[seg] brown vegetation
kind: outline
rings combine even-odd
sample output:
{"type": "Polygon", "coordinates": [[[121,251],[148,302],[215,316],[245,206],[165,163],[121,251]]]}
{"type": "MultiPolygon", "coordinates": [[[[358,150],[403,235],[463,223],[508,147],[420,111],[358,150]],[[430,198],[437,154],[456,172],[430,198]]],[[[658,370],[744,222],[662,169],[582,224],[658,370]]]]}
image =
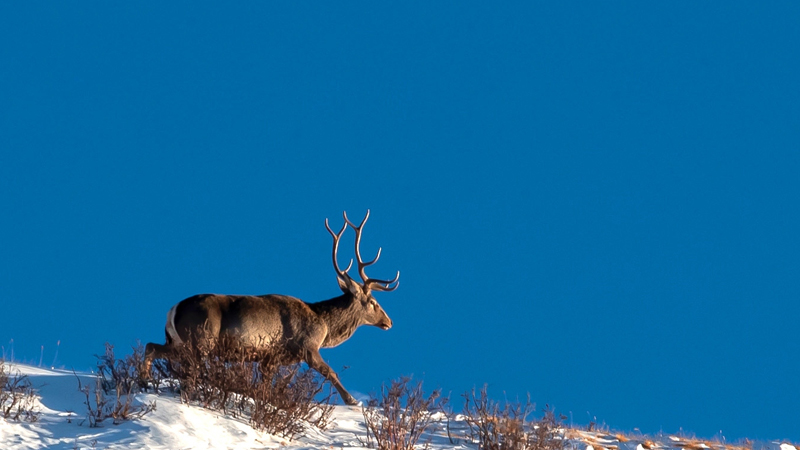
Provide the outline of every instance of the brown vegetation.
{"type": "Polygon", "coordinates": [[[0,359],[0,417],[9,420],[35,422],[39,419],[40,414],[36,400],[36,394],[29,379],[25,376],[18,373],[13,375],[8,373],[4,360],[0,359]]]}
{"type": "Polygon", "coordinates": [[[290,439],[312,426],[322,429],[327,428],[333,409],[334,394],[328,389],[324,390],[324,380],[319,374],[298,364],[283,366],[285,348],[277,339],[265,358],[263,347],[259,348],[259,362],[254,362],[253,348],[242,344],[240,340],[224,336],[218,339],[197,338],[194,344],[176,346],[167,368],[178,381],[180,396],[183,401],[247,419],[253,428],[290,439]]]}
{"type": "Polygon", "coordinates": [[[76,374],[78,381],[78,388],[85,396],[84,404],[87,408],[87,420],[90,427],[101,427],[106,419],[112,419],[112,423],[116,425],[128,420],[137,419],[156,409],[155,401],[143,404],[135,401],[135,394],[145,391],[147,384],[143,379],[141,370],[143,362],[143,347],[139,345],[133,348],[133,353],[122,359],[116,359],[112,345],[106,343],[104,355],[95,355],[98,359],[96,376],[94,384],[88,383],[84,385],[76,374]],[[113,394],[113,399],[106,396],[113,394]]]}
{"type": "MultiPolygon", "coordinates": [[[[436,390],[426,397],[422,388],[422,381],[412,385],[410,377],[403,377],[392,381],[390,386],[383,385],[379,397],[373,394],[367,407],[362,409],[367,429],[367,446],[381,450],[414,450],[423,433],[431,427],[435,420],[432,414],[442,410],[447,400],[442,398],[440,390],[436,390]]],[[[425,443],[424,448],[427,448],[429,443],[425,443]]]]}
{"type": "Polygon", "coordinates": [[[542,417],[536,420],[528,420],[535,410],[535,405],[531,403],[529,397],[525,403],[517,402],[506,402],[502,405],[490,399],[487,394],[487,389],[485,385],[477,395],[474,389],[469,393],[463,394],[465,401],[464,411],[472,440],[477,443],[480,450],[564,450],[566,442],[560,433],[563,417],[557,416],[551,409],[546,408],[542,417]]]}

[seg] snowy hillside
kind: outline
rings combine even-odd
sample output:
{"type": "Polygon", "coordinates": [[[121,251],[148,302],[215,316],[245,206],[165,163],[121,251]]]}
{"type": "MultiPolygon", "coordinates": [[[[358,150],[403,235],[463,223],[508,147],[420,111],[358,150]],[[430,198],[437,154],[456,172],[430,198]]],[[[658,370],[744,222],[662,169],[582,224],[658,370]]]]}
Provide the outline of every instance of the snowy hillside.
{"type": "MultiPolygon", "coordinates": [[[[86,419],[86,396],[78,390],[78,377],[83,385],[94,382],[94,375],[15,364],[6,367],[6,373],[27,375],[37,393],[36,408],[41,413],[35,422],[0,420],[0,448],[9,450],[46,448],[57,449],[250,449],[257,448],[324,449],[365,447],[366,433],[361,407],[336,406],[332,426],[326,432],[312,429],[290,442],[278,437],[255,431],[245,422],[203,408],[182,404],[178,398],[167,395],[137,394],[137,401],[144,404],[156,401],[156,409],[140,419],[114,425],[110,419],[95,427],[90,427],[86,419]]],[[[738,447],[719,443],[666,435],[655,437],[634,436],[563,428],[560,433],[568,442],[568,448],[580,450],[624,450],[677,449],[698,450],[711,448],[730,450],[738,447]]],[[[446,435],[446,421],[439,422],[422,441],[429,441],[432,449],[477,449],[477,445],[468,441],[465,436],[466,424],[457,416],[450,424],[451,436],[446,435]]],[[[793,445],[779,442],[753,444],[753,449],[786,450],[797,450],[793,445]]]]}

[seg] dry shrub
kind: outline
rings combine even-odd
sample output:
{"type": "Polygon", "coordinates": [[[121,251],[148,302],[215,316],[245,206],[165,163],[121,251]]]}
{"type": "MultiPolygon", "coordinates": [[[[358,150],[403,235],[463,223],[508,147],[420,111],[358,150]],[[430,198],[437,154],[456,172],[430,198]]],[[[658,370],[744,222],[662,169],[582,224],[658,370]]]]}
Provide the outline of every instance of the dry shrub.
{"type": "Polygon", "coordinates": [[[106,382],[102,387],[107,394],[112,389],[119,393],[125,394],[135,392],[146,392],[149,385],[144,368],[144,347],[139,343],[132,347],[132,353],[126,356],[122,359],[116,359],[113,345],[106,343],[104,355],[95,355],[98,360],[97,365],[98,371],[106,382]]]}
{"type": "Polygon", "coordinates": [[[271,341],[276,343],[270,346],[259,346],[259,352],[235,338],[224,337],[219,339],[201,338],[189,340],[194,343],[177,346],[168,365],[171,372],[179,381],[181,398],[185,402],[195,403],[207,408],[246,418],[254,428],[290,439],[301,433],[310,425],[324,430],[328,426],[333,410],[334,393],[329,389],[324,390],[324,379],[314,371],[299,364],[283,365],[284,361],[290,360],[284,346],[276,340],[271,341]]]}
{"type": "Polygon", "coordinates": [[[0,359],[0,417],[9,420],[35,422],[39,419],[40,414],[36,401],[36,394],[28,377],[19,373],[11,375],[7,372],[6,366],[4,360],[0,359]]]}
{"type": "MultiPolygon", "coordinates": [[[[422,381],[412,385],[410,377],[404,377],[392,381],[390,386],[382,385],[380,398],[372,394],[368,405],[362,409],[367,429],[367,446],[381,450],[414,450],[423,433],[431,427],[436,421],[432,414],[443,409],[447,400],[440,397],[440,390],[436,390],[426,397],[422,388],[422,381]]],[[[423,448],[428,448],[430,442],[426,442],[423,448]]]]}
{"type": "Polygon", "coordinates": [[[78,375],[78,388],[85,396],[84,404],[87,408],[87,419],[90,427],[100,427],[106,419],[111,418],[114,425],[120,424],[124,421],[137,419],[156,409],[155,401],[143,404],[135,402],[135,394],[145,391],[148,386],[143,373],[144,350],[141,344],[133,347],[133,353],[122,359],[116,359],[112,345],[106,342],[104,355],[95,355],[98,359],[97,366],[98,370],[95,377],[95,383],[83,385],[78,375]],[[110,400],[107,396],[113,394],[114,398],[110,400]]]}
{"type": "Polygon", "coordinates": [[[503,405],[490,399],[487,394],[487,389],[485,385],[477,395],[474,389],[469,393],[464,393],[465,402],[464,411],[472,440],[478,443],[479,450],[564,450],[566,442],[560,434],[562,417],[556,416],[551,409],[546,408],[543,417],[537,420],[527,420],[535,412],[535,406],[528,397],[525,403],[506,401],[503,405]]]}

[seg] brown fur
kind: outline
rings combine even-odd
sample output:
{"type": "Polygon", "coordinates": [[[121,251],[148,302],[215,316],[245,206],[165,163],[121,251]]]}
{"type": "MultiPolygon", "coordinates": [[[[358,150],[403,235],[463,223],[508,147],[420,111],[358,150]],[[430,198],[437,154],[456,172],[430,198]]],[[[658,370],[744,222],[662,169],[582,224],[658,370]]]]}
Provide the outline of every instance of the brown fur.
{"type": "Polygon", "coordinates": [[[366,219],[357,227],[349,223],[345,215],[346,224],[357,230],[356,253],[363,284],[355,281],[344,271],[339,270],[336,260],[337,243],[345,228],[337,234],[328,228],[334,239],[333,261],[342,295],[328,300],[315,303],[307,303],[297,298],[274,294],[259,296],[203,294],[190,297],[177,304],[173,324],[167,324],[167,344],[148,343],[145,352],[145,363],[148,374],[153,358],[170,358],[177,343],[171,338],[169,327],[173,325],[181,341],[190,342],[193,336],[205,336],[214,340],[224,336],[237,338],[255,350],[256,358],[266,359],[271,339],[279,339],[290,359],[286,364],[304,361],[331,382],[341,395],[345,403],[352,405],[358,403],[343,387],[337,375],[322,358],[319,352],[320,348],[334,347],[349,339],[360,325],[372,325],[387,330],[392,327],[392,321],[373,297],[372,289],[390,291],[397,287],[397,277],[391,281],[368,279],[363,268],[377,261],[362,263],[358,247],[361,230],[366,219]]]}

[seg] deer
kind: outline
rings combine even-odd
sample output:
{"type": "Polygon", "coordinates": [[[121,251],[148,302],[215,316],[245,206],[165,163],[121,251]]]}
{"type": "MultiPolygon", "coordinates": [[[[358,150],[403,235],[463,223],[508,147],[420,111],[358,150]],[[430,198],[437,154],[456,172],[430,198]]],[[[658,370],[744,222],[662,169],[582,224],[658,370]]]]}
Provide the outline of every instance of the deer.
{"type": "Polygon", "coordinates": [[[387,292],[397,290],[400,272],[391,280],[371,278],[366,275],[366,268],[376,263],[381,255],[381,247],[373,260],[364,261],[361,255],[360,246],[363,228],[369,217],[368,211],[359,225],[352,223],[343,211],[344,223],[338,233],[334,232],[325,218],[325,226],[333,239],[332,257],[333,265],[342,295],[323,301],[308,303],[294,297],[276,294],[258,296],[205,294],[194,295],[179,302],[168,311],[165,329],[166,344],[148,343],[145,348],[144,371],[149,375],[153,359],[170,359],[179,344],[197,345],[195,336],[202,336],[212,341],[224,337],[239,342],[252,351],[254,361],[266,361],[271,345],[278,341],[284,357],[279,364],[286,365],[303,362],[323,376],[338,392],[346,405],[358,405],[357,400],[345,389],[336,373],[321,357],[320,349],[338,346],[351,337],[360,325],[372,325],[387,331],[393,326],[392,321],[372,294],[376,291],[387,292]],[[348,275],[353,263],[353,258],[343,271],[338,264],[338,249],[340,240],[348,226],[355,231],[355,255],[360,282],[348,275]]]}

